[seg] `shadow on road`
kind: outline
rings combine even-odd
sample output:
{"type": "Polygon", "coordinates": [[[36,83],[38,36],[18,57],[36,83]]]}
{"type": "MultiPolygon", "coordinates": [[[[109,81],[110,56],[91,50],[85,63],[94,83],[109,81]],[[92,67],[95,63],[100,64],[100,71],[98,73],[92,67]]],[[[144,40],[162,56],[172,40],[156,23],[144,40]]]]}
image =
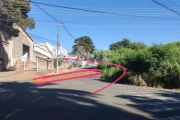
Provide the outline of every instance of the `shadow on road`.
{"type": "MultiPolygon", "coordinates": [[[[128,100],[134,103],[132,104],[128,104],[125,106],[129,107],[145,112],[149,113],[155,118],[167,118],[173,116],[179,116],[180,106],[180,93],[174,92],[169,91],[159,90],[159,92],[154,94],[158,96],[154,98],[146,96],[127,95],[120,95],[114,96],[121,99],[123,99],[128,100]],[[160,99],[162,98],[166,97],[165,98],[167,99],[160,99]]],[[[117,103],[117,105],[121,105],[119,104],[117,103]]]]}
{"type": "MultiPolygon", "coordinates": [[[[99,101],[93,98],[100,97],[102,96],[98,95],[94,95],[91,93],[85,91],[69,89],[60,89],[54,84],[46,86],[46,88],[43,86],[38,86],[26,82],[22,83],[16,82],[9,82],[5,83],[0,83],[0,120],[7,120],[5,119],[12,120],[119,120],[140,119],[144,120],[147,119],[146,117],[137,115],[130,111],[126,111],[122,109],[107,105],[99,101]]],[[[126,96],[120,96],[125,97],[126,96]]]]}

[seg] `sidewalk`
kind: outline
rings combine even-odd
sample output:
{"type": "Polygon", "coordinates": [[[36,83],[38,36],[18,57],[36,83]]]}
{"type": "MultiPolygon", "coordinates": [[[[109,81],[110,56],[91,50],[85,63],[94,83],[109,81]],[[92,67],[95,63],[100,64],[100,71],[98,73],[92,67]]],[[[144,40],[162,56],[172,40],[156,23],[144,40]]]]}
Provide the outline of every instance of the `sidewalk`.
{"type": "Polygon", "coordinates": [[[30,79],[44,75],[49,74],[52,72],[50,71],[43,71],[39,72],[35,71],[25,71],[21,70],[19,71],[12,71],[4,72],[0,72],[0,81],[13,81],[18,80],[16,81],[21,80],[26,80],[30,79]]]}
{"type": "Polygon", "coordinates": [[[0,77],[3,77],[11,75],[16,74],[23,72],[23,70],[17,70],[15,71],[1,71],[0,73],[0,77]]]}
{"type": "MultiPolygon", "coordinates": [[[[51,70],[45,70],[37,72],[38,71],[31,71],[25,70],[27,71],[22,70],[19,70],[15,71],[10,71],[4,72],[0,72],[0,80],[1,82],[21,80],[28,80],[38,77],[46,75],[49,75],[56,74],[54,70],[53,71],[51,70]]],[[[80,69],[82,69],[81,66],[80,68],[64,69],[60,69],[59,72],[60,73],[72,71],[80,69]]]]}

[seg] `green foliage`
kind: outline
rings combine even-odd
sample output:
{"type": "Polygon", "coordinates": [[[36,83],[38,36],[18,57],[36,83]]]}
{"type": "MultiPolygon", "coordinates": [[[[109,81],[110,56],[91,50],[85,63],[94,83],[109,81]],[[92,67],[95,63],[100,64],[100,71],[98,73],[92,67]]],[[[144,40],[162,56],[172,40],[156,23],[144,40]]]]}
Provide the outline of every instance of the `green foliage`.
{"type": "Polygon", "coordinates": [[[90,37],[86,36],[82,36],[82,37],[75,39],[75,45],[73,47],[73,51],[78,51],[79,47],[82,46],[84,47],[85,51],[83,52],[90,53],[92,54],[94,51],[95,47],[90,37]]]}
{"type": "MultiPolygon", "coordinates": [[[[130,45],[128,41],[129,40],[126,40],[126,44],[121,45],[118,49],[109,51],[111,52],[110,57],[108,57],[108,61],[125,66],[127,69],[127,73],[123,79],[120,81],[125,81],[125,83],[136,85],[144,86],[144,85],[160,87],[169,88],[180,88],[180,42],[176,42],[165,44],[154,44],[149,47],[141,45],[144,47],[137,47],[139,43],[137,42],[130,45]],[[134,44],[136,47],[132,47],[134,44]]],[[[103,65],[98,65],[98,69],[99,68],[102,70],[103,74],[102,73],[102,78],[111,80],[115,80],[115,79],[122,74],[122,70],[118,70],[118,69],[103,65]]]]}
{"type": "Polygon", "coordinates": [[[130,70],[135,73],[140,74],[144,73],[149,71],[150,67],[152,67],[155,63],[153,62],[156,62],[156,59],[153,58],[151,52],[150,53],[147,49],[141,50],[142,49],[135,51],[134,51],[128,56],[125,58],[126,62],[125,66],[130,70]]]}
{"type": "Polygon", "coordinates": [[[94,54],[94,59],[98,60],[96,61],[108,62],[111,56],[111,51],[107,50],[95,50],[93,54],[94,54]]]}
{"type": "Polygon", "coordinates": [[[71,65],[69,65],[68,69],[72,69],[74,67],[71,65]]]}
{"type": "Polygon", "coordinates": [[[144,43],[136,42],[132,42],[128,39],[125,38],[121,41],[119,41],[115,43],[112,43],[110,46],[110,50],[117,50],[121,48],[129,48],[135,50],[147,48],[147,47],[144,43]]]}
{"type": "Polygon", "coordinates": [[[9,31],[10,36],[18,36],[19,30],[18,30],[14,28],[13,29],[13,24],[15,23],[19,25],[21,28],[25,30],[26,28],[33,29],[35,27],[35,23],[34,19],[29,17],[28,14],[28,13],[31,9],[30,4],[31,3],[23,0],[1,0],[0,3],[0,14],[1,18],[5,19],[2,21],[0,21],[1,24],[5,25],[6,30],[9,31]]]}
{"type": "Polygon", "coordinates": [[[131,47],[131,43],[129,39],[124,38],[122,41],[119,41],[115,43],[112,43],[110,46],[110,50],[116,50],[120,48],[120,47],[129,48],[131,47]]]}
{"type": "Polygon", "coordinates": [[[164,60],[165,61],[161,62],[159,67],[156,73],[156,76],[158,80],[158,82],[162,83],[162,86],[166,88],[180,88],[180,79],[179,81],[180,74],[180,64],[178,62],[174,61],[164,60]]]}
{"type": "Polygon", "coordinates": [[[152,67],[152,70],[157,70],[159,67],[160,63],[164,61],[165,60],[173,61],[177,61],[179,58],[179,50],[180,50],[177,46],[176,44],[172,43],[170,44],[164,44],[166,45],[160,44],[161,45],[153,44],[153,45],[149,47],[149,51],[151,52],[153,56],[156,60],[156,64],[153,69],[152,67]]]}
{"type": "MultiPolygon", "coordinates": [[[[62,62],[64,62],[60,59],[58,59],[58,66],[62,65],[62,62]]],[[[57,59],[55,59],[54,62],[54,66],[56,69],[57,63],[57,59]]]]}
{"type": "Polygon", "coordinates": [[[107,68],[107,65],[103,64],[99,64],[98,63],[97,68],[102,70],[107,68]]]}
{"type": "Polygon", "coordinates": [[[115,74],[119,72],[119,68],[117,67],[107,67],[107,66],[103,69],[102,70],[102,78],[108,79],[112,80],[115,76],[115,74]]]}

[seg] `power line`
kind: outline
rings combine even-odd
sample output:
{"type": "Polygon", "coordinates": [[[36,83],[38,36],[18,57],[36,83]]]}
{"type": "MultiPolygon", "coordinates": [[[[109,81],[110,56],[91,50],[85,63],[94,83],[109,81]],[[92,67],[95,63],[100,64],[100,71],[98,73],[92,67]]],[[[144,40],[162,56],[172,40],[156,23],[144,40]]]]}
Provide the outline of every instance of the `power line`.
{"type": "MultiPolygon", "coordinates": [[[[114,11],[114,12],[119,13],[124,11],[125,12],[151,12],[149,11],[154,12],[152,11],[157,12],[157,11],[160,12],[164,12],[162,11],[168,12],[162,8],[158,8],[144,9],[146,8],[142,9],[137,9],[125,8],[123,9],[122,9],[114,11]]],[[[47,10],[51,11],[55,11],[60,10],[63,12],[70,11],[75,12],[71,10],[68,10],[70,9],[65,10],[62,8],[57,8],[47,7],[43,7],[45,9],[46,8],[46,12],[47,10]]],[[[180,9],[180,8],[176,7],[172,7],[175,9],[180,9]]],[[[39,10],[34,7],[31,7],[35,10],[39,10]]],[[[20,8],[22,7],[20,6],[15,6],[20,8]]],[[[29,12],[29,10],[25,10],[28,12],[29,12]]],[[[85,12],[83,11],[78,11],[81,12],[85,12]]],[[[5,7],[8,8],[10,7],[5,7]]],[[[77,10],[76,12],[78,12],[77,10]]],[[[112,10],[111,12],[113,12],[112,10]]]]}
{"type": "MultiPolygon", "coordinates": [[[[153,18],[160,19],[169,19],[171,18],[161,18],[157,17],[145,16],[140,16],[134,15],[124,14],[109,12],[95,10],[91,10],[79,8],[71,7],[56,5],[55,5],[43,3],[31,1],[33,3],[44,5],[48,6],[57,7],[61,8],[74,10],[83,11],[96,13],[107,14],[111,14],[124,16],[137,17],[153,18]]],[[[174,20],[174,19],[170,19],[172,20],[174,20]]]]}
{"type": "MultiPolygon", "coordinates": [[[[66,9],[75,10],[89,12],[98,13],[102,14],[115,15],[127,16],[132,17],[138,17],[147,18],[162,19],[172,20],[176,20],[180,21],[179,19],[164,18],[160,17],[146,16],[133,15],[125,14],[111,12],[107,12],[94,10],[89,10],[80,8],[70,7],[56,5],[41,3],[32,1],[28,1],[32,3],[40,4],[48,6],[62,8],[66,9]]],[[[68,33],[74,38],[70,33],[69,31],[68,33]]],[[[25,0],[24,2],[26,2],[25,0]]]]}
{"type": "Polygon", "coordinates": [[[27,34],[31,34],[29,35],[42,39],[53,42],[56,42],[54,40],[46,39],[48,38],[40,37],[40,36],[29,33],[27,34]]]}
{"type": "Polygon", "coordinates": [[[63,26],[63,27],[66,31],[66,33],[67,31],[69,35],[74,39],[75,39],[72,35],[70,31],[69,33],[69,31],[65,25],[63,25],[65,24],[59,21],[59,20],[55,18],[51,15],[38,5],[37,6],[34,2],[30,1],[35,5],[45,13],[50,17],[59,23],[60,22],[63,26]]]}
{"type": "MultiPolygon", "coordinates": [[[[29,33],[27,34],[29,35],[33,38],[35,38],[41,41],[45,42],[49,41],[49,42],[53,43],[57,43],[55,41],[45,38],[39,36],[29,33]],[[44,41],[43,41],[43,39],[46,40],[48,41],[44,41]]],[[[0,23],[0,24],[5,26],[11,29],[9,29],[12,33],[13,32],[12,28],[13,30],[14,28],[9,26],[5,24],[0,23]]],[[[25,35],[19,32],[19,34],[20,34],[26,37],[25,35]]]]}
{"type": "MultiPolygon", "coordinates": [[[[53,19],[59,23],[59,20],[58,20],[52,16],[42,8],[37,4],[33,4],[36,6],[46,14],[53,19]]],[[[62,24],[62,23],[61,22],[61,24],[62,24]]]]}
{"type": "Polygon", "coordinates": [[[176,13],[176,14],[180,15],[180,13],[170,8],[165,4],[164,4],[161,2],[157,2],[157,0],[152,0],[152,1],[161,6],[171,11],[172,12],[176,13]]]}
{"type": "MultiPolygon", "coordinates": [[[[51,14],[55,14],[69,16],[73,16],[71,15],[78,16],[90,16],[103,17],[116,16],[118,15],[110,14],[97,14],[95,13],[91,14],[77,13],[66,12],[60,11],[53,11],[55,12],[51,12],[51,14]]],[[[149,17],[155,17],[168,15],[169,17],[169,15],[173,16],[176,15],[169,12],[167,13],[150,13],[149,11],[148,16],[149,17]]],[[[129,15],[138,15],[142,17],[144,16],[145,18],[147,15],[147,13],[132,13],[129,15]]],[[[31,10],[32,13],[39,13],[39,14],[43,12],[31,10]]],[[[165,19],[172,20],[178,20],[179,22],[179,19],[175,19],[167,18],[165,19]]]]}
{"type": "MultiPolygon", "coordinates": [[[[82,24],[142,24],[140,25],[145,24],[149,24],[147,25],[154,24],[179,24],[180,22],[111,22],[113,21],[107,22],[101,22],[99,21],[95,22],[91,21],[87,22],[79,21],[65,21],[67,20],[61,22],[65,23],[69,23],[82,24]]],[[[43,22],[52,23],[56,23],[56,21],[44,20],[34,20],[37,22],[43,22]]],[[[5,21],[8,19],[0,19],[0,21],[5,21]]],[[[8,20],[14,21],[14,19],[10,19],[8,20]]]]}
{"type": "MultiPolygon", "coordinates": [[[[147,9],[147,10],[157,10],[157,9],[162,9],[163,10],[162,8],[100,8],[98,7],[98,8],[95,8],[95,7],[81,7],[81,9],[86,9],[86,8],[89,8],[89,9],[96,9],[96,10],[116,10],[117,11],[117,10],[130,10],[131,9],[131,10],[146,10],[147,9]]],[[[43,7],[43,8],[51,8],[52,6],[49,6],[49,4],[46,5],[47,7],[43,7]],[[49,6],[49,7],[48,6],[49,6]]],[[[31,3],[36,3],[32,1],[32,2],[31,1],[21,1],[21,2],[31,2],[31,3]]],[[[22,5],[13,5],[14,6],[24,7],[22,5]]],[[[73,7],[72,6],[68,6],[68,7],[72,7],[72,8],[78,8],[78,7],[74,7],[74,6],[73,7]]],[[[41,4],[39,2],[36,2],[37,4],[41,4]]],[[[51,3],[50,5],[52,5],[51,3]]],[[[55,7],[54,9],[56,9],[55,7]]],[[[64,9],[63,7],[62,9],[64,9]]],[[[45,4],[45,3],[44,3],[45,4]]],[[[32,6],[33,7],[33,6],[32,6]]],[[[53,7],[54,7],[54,6],[53,7]]],[[[52,9],[53,9],[53,8],[52,9]]]]}

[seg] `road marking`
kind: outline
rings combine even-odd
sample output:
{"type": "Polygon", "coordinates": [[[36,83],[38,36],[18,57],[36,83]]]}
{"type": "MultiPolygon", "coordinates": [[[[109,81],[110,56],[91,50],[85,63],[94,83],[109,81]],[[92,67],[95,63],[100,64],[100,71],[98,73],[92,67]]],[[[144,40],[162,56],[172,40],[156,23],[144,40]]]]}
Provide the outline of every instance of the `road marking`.
{"type": "Polygon", "coordinates": [[[180,119],[180,116],[172,116],[174,117],[162,118],[156,119],[159,120],[175,120],[180,119]]]}
{"type": "Polygon", "coordinates": [[[148,95],[142,95],[145,96],[154,96],[150,94],[146,94],[148,95]]]}
{"type": "Polygon", "coordinates": [[[21,110],[22,109],[19,109],[15,111],[6,116],[6,118],[10,117],[12,115],[21,110]]]}
{"type": "Polygon", "coordinates": [[[31,102],[32,103],[33,103],[39,100],[41,98],[37,98],[37,99],[31,102]]]}
{"type": "Polygon", "coordinates": [[[156,109],[147,109],[147,111],[152,112],[157,112],[170,111],[180,110],[180,107],[174,107],[170,108],[166,108],[156,109]]]}
{"type": "Polygon", "coordinates": [[[134,95],[135,97],[139,97],[143,95],[134,95]]]}
{"type": "Polygon", "coordinates": [[[138,93],[136,92],[125,92],[128,93],[138,93]]]}
{"type": "Polygon", "coordinates": [[[169,101],[165,102],[159,102],[147,103],[139,103],[139,105],[156,105],[169,104],[175,104],[180,103],[179,101],[169,101]]]}
{"type": "Polygon", "coordinates": [[[142,98],[134,97],[134,99],[143,100],[147,100],[147,98],[142,98]]]}
{"type": "MultiPolygon", "coordinates": [[[[37,101],[42,98],[45,98],[45,96],[41,96],[35,100],[31,102],[31,104],[36,102],[37,101]]],[[[45,94],[47,95],[51,93],[53,92],[49,92],[47,93],[45,94]]]]}

